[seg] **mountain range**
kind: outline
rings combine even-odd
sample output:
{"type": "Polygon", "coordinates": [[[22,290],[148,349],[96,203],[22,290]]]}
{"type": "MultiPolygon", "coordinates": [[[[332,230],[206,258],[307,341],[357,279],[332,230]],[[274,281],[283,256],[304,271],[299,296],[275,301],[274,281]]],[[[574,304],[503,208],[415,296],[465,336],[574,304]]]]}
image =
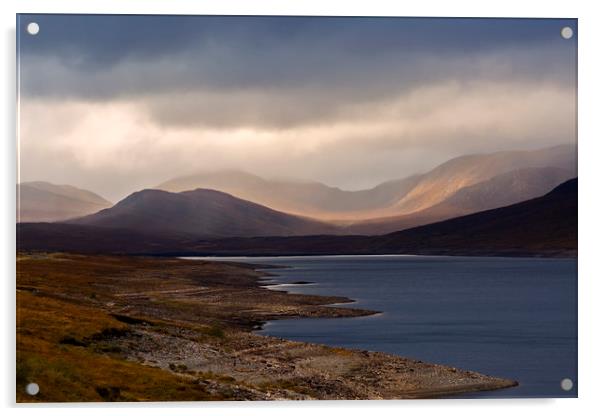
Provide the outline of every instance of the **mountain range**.
{"type": "MultiPolygon", "coordinates": [[[[512,151],[462,156],[448,161],[425,173],[383,183],[370,189],[355,191],[347,191],[315,182],[269,180],[243,172],[233,171],[206,173],[176,178],[158,185],[156,188],[173,192],[202,188],[218,190],[280,211],[332,221],[350,224],[365,220],[414,214],[421,218],[427,215],[430,219],[435,212],[425,213],[424,210],[444,202],[463,189],[518,170],[524,171],[513,179],[517,189],[504,188],[508,181],[507,177],[486,184],[492,194],[512,192],[514,196],[507,200],[503,198],[485,199],[482,206],[477,199],[464,209],[453,201],[448,205],[456,207],[453,214],[473,212],[542,195],[565,180],[576,176],[576,148],[572,145],[562,145],[533,151],[512,151]],[[533,170],[524,170],[531,168],[558,168],[544,184],[541,180],[542,173],[533,170]],[[490,189],[497,185],[499,189],[490,189]]],[[[405,217],[410,226],[417,225],[405,217]]],[[[441,218],[439,213],[435,218],[441,218]]]]}
{"type": "Polygon", "coordinates": [[[17,225],[17,245],[20,250],[70,251],[90,253],[120,253],[186,255],[310,255],[339,254],[400,254],[496,255],[515,256],[575,256],[577,252],[577,179],[571,179],[543,196],[508,206],[480,212],[414,228],[378,236],[339,236],[335,235],[199,238],[186,233],[168,233],[139,228],[125,229],[85,224],[63,223],[26,223],[17,225]]]}
{"type": "Polygon", "coordinates": [[[577,255],[577,194],[578,182],[576,178],[562,184],[543,196],[515,204],[392,233],[376,236],[332,236],[268,237],[238,238],[198,241],[185,246],[192,253],[207,255],[320,255],[394,254],[508,256],[550,256],[569,257],[577,255]]]}
{"type": "Polygon", "coordinates": [[[268,180],[242,172],[231,171],[203,174],[174,179],[158,186],[171,190],[147,189],[135,192],[114,205],[94,193],[66,185],[53,185],[42,181],[19,184],[21,222],[41,222],[62,221],[72,225],[90,226],[96,229],[118,229],[141,234],[147,240],[169,236],[177,241],[186,240],[262,237],[288,237],[326,235],[384,235],[475,213],[512,205],[544,195],[560,184],[576,176],[576,150],[574,146],[564,145],[532,151],[518,151],[464,156],[452,159],[425,173],[383,183],[370,189],[355,191],[346,191],[315,182],[285,181],[268,180]]]}

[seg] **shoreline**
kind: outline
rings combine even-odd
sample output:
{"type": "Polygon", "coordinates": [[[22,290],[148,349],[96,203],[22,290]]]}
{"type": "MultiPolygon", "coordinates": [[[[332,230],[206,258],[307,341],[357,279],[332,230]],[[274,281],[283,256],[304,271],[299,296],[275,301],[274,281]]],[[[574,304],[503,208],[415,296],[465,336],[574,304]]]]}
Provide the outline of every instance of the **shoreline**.
{"type": "MultiPolygon", "coordinates": [[[[490,391],[515,387],[520,384],[514,380],[496,379],[502,382],[489,385],[480,384],[456,386],[449,386],[441,388],[425,389],[420,391],[410,392],[399,398],[406,399],[422,399],[452,397],[463,394],[490,391]]],[[[285,319],[338,319],[345,318],[354,319],[371,318],[384,315],[385,311],[374,311],[368,310],[366,314],[350,316],[314,317],[293,317],[270,319],[263,323],[259,329],[254,329],[253,333],[270,338],[275,338],[269,335],[258,333],[264,330],[267,324],[285,319]]],[[[268,264],[243,263],[245,266],[249,266],[266,277],[257,278],[259,283],[265,278],[279,276],[267,271],[277,269],[288,269],[292,266],[268,264]]],[[[361,352],[363,354],[376,354],[393,357],[397,357],[404,360],[409,360],[420,364],[423,361],[377,351],[360,350],[336,346],[332,346],[332,348],[361,352]]],[[[316,285],[316,282],[304,281],[300,283],[277,283],[262,287],[272,291],[271,287],[290,287],[312,285],[316,285]]],[[[358,257],[409,257],[432,256],[418,254],[365,254],[358,257]]],[[[345,297],[347,300],[322,305],[328,307],[344,306],[355,304],[357,300],[345,297]]],[[[347,257],[356,255],[341,254],[343,255],[319,255],[319,257],[347,257]]],[[[291,257],[295,258],[313,257],[311,254],[301,256],[273,256],[277,257],[291,257]]],[[[437,364],[430,364],[435,366],[452,368],[455,373],[459,369],[437,364]]],[[[436,257],[463,257],[451,255],[436,255],[436,257]]],[[[303,342],[296,342],[303,344],[311,344],[326,347],[326,345],[303,342]]],[[[479,373],[464,371],[472,376],[479,373]]],[[[192,257],[187,260],[198,260],[192,257]]],[[[314,295],[326,297],[330,295],[314,295]]],[[[292,292],[282,290],[287,294],[292,292]]],[[[288,340],[292,343],[297,341],[288,340]]]]}
{"type": "Polygon", "coordinates": [[[262,288],[261,283],[270,273],[257,270],[258,265],[192,260],[52,253],[30,255],[20,252],[17,261],[17,377],[17,401],[109,401],[379,399],[424,398],[517,386],[515,381],[482,375],[478,373],[383,353],[349,349],[287,340],[255,333],[256,329],[267,322],[290,318],[323,318],[372,316],[375,311],[328,305],[334,303],[350,303],[352,299],[333,296],[302,295],[262,288]],[[36,397],[26,395],[22,389],[29,380],[40,384],[42,393],[36,397]],[[135,384],[123,383],[124,379],[137,380],[135,384]],[[46,385],[56,386],[50,392],[46,385]]]}
{"type": "MultiPolygon", "coordinates": [[[[577,260],[578,256],[577,253],[568,254],[552,252],[532,253],[508,252],[499,251],[467,252],[458,251],[453,253],[442,251],[435,251],[431,252],[411,253],[356,254],[352,253],[343,254],[339,253],[309,253],[305,254],[297,253],[288,254],[284,253],[236,253],[238,252],[213,254],[188,252],[178,253],[150,253],[130,254],[137,256],[164,258],[199,259],[203,259],[207,261],[230,261],[225,259],[231,258],[244,259],[252,259],[268,257],[273,258],[297,258],[320,257],[338,258],[339,257],[374,257],[378,258],[389,257],[431,257],[454,258],[462,257],[471,258],[490,258],[527,259],[573,259],[577,260]]],[[[279,266],[272,265],[272,268],[280,268],[285,266],[279,266]]]]}

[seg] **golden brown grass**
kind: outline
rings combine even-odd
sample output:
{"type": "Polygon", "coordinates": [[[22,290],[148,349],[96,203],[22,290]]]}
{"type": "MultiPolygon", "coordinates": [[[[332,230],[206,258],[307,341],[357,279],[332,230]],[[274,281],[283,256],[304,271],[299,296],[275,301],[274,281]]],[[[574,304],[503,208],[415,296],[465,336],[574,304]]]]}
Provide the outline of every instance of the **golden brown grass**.
{"type": "Polygon", "coordinates": [[[110,354],[100,354],[85,347],[61,344],[60,340],[69,337],[81,340],[108,329],[123,329],[128,327],[107,314],[95,309],[29,293],[18,292],[17,341],[17,402],[105,401],[110,400],[143,401],[152,400],[203,400],[214,399],[191,377],[181,377],[157,368],[153,368],[126,361],[110,354]],[[39,395],[33,396],[26,395],[25,387],[30,382],[36,382],[40,387],[39,395]]]}
{"type": "MultiPolygon", "coordinates": [[[[245,266],[173,259],[124,256],[98,256],[52,253],[17,253],[17,401],[107,401],[114,400],[143,401],[227,399],[228,393],[207,392],[201,380],[230,384],[235,380],[228,376],[190,371],[177,364],[167,367],[171,371],[134,362],[135,357],[113,338],[128,335],[137,324],[158,334],[168,334],[175,329],[186,331],[195,342],[217,346],[225,351],[235,350],[237,344],[229,345],[229,332],[242,329],[247,331],[255,325],[258,319],[252,314],[286,310],[300,311],[308,304],[330,303],[328,299],[262,291],[255,285],[260,274],[245,266]],[[30,381],[40,385],[40,393],[35,396],[26,395],[25,387],[30,381]]],[[[324,308],[329,314],[332,308],[324,308]]]]}
{"type": "MultiPolygon", "coordinates": [[[[146,366],[123,359],[118,352],[110,349],[101,350],[85,346],[86,341],[105,333],[109,334],[127,330],[128,326],[102,309],[103,302],[112,299],[110,286],[98,286],[98,282],[105,283],[120,275],[124,270],[134,272],[148,269],[146,262],[134,258],[88,257],[64,255],[33,255],[19,254],[17,266],[17,387],[16,398],[18,402],[110,401],[114,400],[135,401],[200,400],[225,399],[207,393],[194,377],[187,375],[178,375],[161,369],[146,366]],[[35,381],[40,387],[39,395],[31,396],[25,392],[25,385],[35,381]]],[[[213,336],[223,336],[221,329],[208,326],[203,332],[213,336]]],[[[139,283],[134,275],[132,287],[137,288],[139,283]]]]}

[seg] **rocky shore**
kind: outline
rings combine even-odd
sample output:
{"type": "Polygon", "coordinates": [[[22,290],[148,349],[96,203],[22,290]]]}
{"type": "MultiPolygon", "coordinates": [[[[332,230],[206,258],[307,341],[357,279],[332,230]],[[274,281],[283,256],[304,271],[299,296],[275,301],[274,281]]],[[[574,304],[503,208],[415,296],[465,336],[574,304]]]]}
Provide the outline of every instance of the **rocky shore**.
{"type": "Polygon", "coordinates": [[[69,254],[19,253],[17,265],[17,360],[17,397],[19,401],[176,400],[385,399],[440,397],[453,394],[511,387],[517,382],[455,368],[433,364],[382,353],[329,347],[259,335],[252,332],[268,320],[302,317],[353,317],[371,315],[374,311],[327,305],[350,302],[348,298],[291,294],[261,287],[267,274],[250,265],[186,260],[119,256],[89,256],[69,254]],[[56,370],[47,362],[80,360],[110,360],[111,366],[78,366],[59,376],[68,380],[45,389],[43,383],[56,383],[56,370]],[[35,378],[41,383],[40,396],[28,396],[18,389],[35,378]],[[123,366],[133,379],[143,380],[133,387],[114,373],[123,366]],[[77,380],[80,393],[68,392],[70,377],[77,380]],[[37,327],[45,317],[44,334],[37,327]]]}

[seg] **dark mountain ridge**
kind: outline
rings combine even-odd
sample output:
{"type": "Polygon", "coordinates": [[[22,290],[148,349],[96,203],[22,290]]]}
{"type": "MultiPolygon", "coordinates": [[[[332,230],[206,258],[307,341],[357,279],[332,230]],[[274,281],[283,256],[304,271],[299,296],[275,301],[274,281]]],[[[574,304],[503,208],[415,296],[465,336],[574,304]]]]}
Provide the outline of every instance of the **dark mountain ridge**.
{"type": "Polygon", "coordinates": [[[158,190],[148,189],[134,193],[110,208],[88,216],[69,221],[70,224],[89,225],[99,227],[130,229],[146,233],[194,235],[198,237],[302,235],[332,233],[336,231],[336,227],[313,220],[284,213],[213,190],[199,189],[178,193],[174,193],[158,190]]]}

